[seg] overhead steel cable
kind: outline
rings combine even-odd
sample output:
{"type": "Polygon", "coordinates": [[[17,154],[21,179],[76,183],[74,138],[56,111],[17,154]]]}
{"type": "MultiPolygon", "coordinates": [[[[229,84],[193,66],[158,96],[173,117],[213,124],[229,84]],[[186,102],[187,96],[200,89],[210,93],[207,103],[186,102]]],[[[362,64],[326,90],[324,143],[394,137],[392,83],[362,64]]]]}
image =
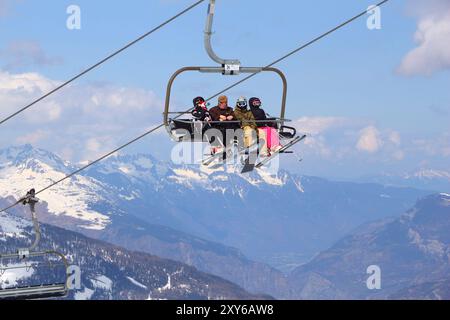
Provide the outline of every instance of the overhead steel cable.
{"type": "Polygon", "coordinates": [[[188,12],[196,7],[200,4],[206,0],[199,0],[163,23],[132,41],[106,57],[100,61],[89,67],[80,73],[68,80],[32,102],[5,118],[0,121],[0,126],[33,106],[57,92],[71,83],[85,75],[113,58],[129,48],[134,45],[143,40],[155,32],[161,29],[167,25],[188,12]]]}
{"type": "MultiPolygon", "coordinates": [[[[342,28],[358,19],[367,14],[367,10],[366,10],[340,24],[334,28],[320,35],[308,42],[304,44],[266,66],[265,68],[270,68],[302,50],[308,47],[324,38],[342,28]]],[[[215,95],[211,98],[214,98],[224,93],[246,81],[252,78],[262,71],[258,71],[251,74],[237,82],[231,85],[215,95]]],[[[386,3],[391,0],[385,0],[372,7],[380,7],[386,3]]]]}
{"type": "MultiPolygon", "coordinates": [[[[105,159],[119,151],[140,140],[165,126],[161,124],[146,132],[134,139],[128,142],[90,163],[44,188],[36,192],[37,195],[72,177],[73,176],[87,169],[97,163],[105,159]]],[[[367,10],[364,11],[333,28],[310,41],[269,64],[267,67],[273,66],[315,43],[320,40],[342,28],[366,14],[367,10]]],[[[246,81],[253,77],[260,72],[257,71],[237,82],[229,86],[207,99],[209,101],[216,97],[246,81]]],[[[391,0],[384,0],[373,7],[379,7],[391,0]]],[[[1,212],[10,209],[18,204],[18,202],[0,211],[1,212]]],[[[182,116],[181,114],[173,118],[176,119],[182,116]]],[[[184,112],[188,113],[192,108],[184,112]]]]}

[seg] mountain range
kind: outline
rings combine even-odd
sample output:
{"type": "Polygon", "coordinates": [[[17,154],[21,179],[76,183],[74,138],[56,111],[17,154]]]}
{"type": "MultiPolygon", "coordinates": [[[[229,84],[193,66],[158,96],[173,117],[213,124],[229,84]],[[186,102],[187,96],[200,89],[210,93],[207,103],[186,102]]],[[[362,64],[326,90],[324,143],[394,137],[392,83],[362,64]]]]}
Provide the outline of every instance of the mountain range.
{"type": "Polygon", "coordinates": [[[360,179],[360,181],[376,183],[386,185],[401,187],[412,187],[427,190],[432,190],[436,192],[450,192],[450,172],[445,170],[425,169],[420,169],[418,170],[401,174],[389,174],[387,173],[374,176],[367,176],[360,179]]]}
{"type": "MultiPolygon", "coordinates": [[[[120,155],[109,158],[82,174],[71,178],[42,194],[38,212],[41,221],[67,229],[135,251],[145,252],[162,257],[179,261],[234,282],[251,292],[264,293],[283,298],[302,294],[290,289],[290,279],[287,275],[290,271],[302,265],[362,224],[389,217],[396,217],[414,205],[417,199],[429,195],[430,191],[401,187],[389,187],[372,183],[335,182],[319,178],[294,175],[283,171],[274,177],[261,170],[244,176],[231,168],[210,170],[193,166],[177,166],[159,161],[148,155],[120,155]]],[[[4,198],[3,204],[11,203],[32,187],[40,189],[76,170],[77,166],[61,159],[52,153],[26,145],[0,150],[0,197],[4,198]]],[[[28,217],[28,212],[21,207],[12,211],[17,216],[28,217]]]]}
{"type": "Polygon", "coordinates": [[[429,196],[422,199],[411,209],[398,218],[383,220],[368,224],[342,239],[329,249],[322,252],[310,262],[294,270],[290,277],[290,282],[294,291],[292,295],[297,298],[320,299],[450,299],[449,291],[450,267],[450,195],[443,193],[429,196]],[[378,266],[381,271],[381,290],[368,290],[366,283],[369,276],[366,272],[369,266],[378,266]]]}

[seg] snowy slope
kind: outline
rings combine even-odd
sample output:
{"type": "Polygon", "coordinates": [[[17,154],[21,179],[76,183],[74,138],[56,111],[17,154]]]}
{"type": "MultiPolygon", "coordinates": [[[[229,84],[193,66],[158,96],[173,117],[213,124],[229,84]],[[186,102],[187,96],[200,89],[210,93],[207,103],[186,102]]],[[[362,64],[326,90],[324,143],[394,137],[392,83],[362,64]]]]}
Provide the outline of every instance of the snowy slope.
{"type": "MultiPolygon", "coordinates": [[[[4,198],[12,196],[17,199],[21,197],[31,188],[39,190],[63,178],[75,168],[54,155],[43,150],[35,149],[28,145],[23,147],[10,148],[0,151],[0,197],[4,198]]],[[[88,177],[76,176],[58,185],[46,192],[44,198],[50,212],[58,216],[66,216],[79,220],[81,227],[94,230],[103,230],[110,222],[111,212],[99,212],[91,209],[88,204],[102,202],[108,202],[107,186],[88,177]]]]}

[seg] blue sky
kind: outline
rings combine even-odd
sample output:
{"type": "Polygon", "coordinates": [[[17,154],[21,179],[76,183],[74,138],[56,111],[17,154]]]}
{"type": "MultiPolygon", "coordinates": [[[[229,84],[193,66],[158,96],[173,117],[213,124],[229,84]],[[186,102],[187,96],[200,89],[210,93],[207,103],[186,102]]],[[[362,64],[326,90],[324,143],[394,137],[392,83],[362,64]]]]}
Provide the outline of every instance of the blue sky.
{"type": "MultiPolygon", "coordinates": [[[[382,29],[369,31],[364,18],[278,65],[286,74],[289,80],[288,115],[300,129],[312,134],[309,143],[298,150],[305,160],[300,167],[294,157],[283,160],[286,168],[302,173],[341,178],[388,172],[412,171],[421,168],[449,170],[450,144],[450,100],[449,81],[450,51],[448,42],[437,45],[439,38],[448,39],[450,6],[446,0],[431,0],[425,9],[419,0],[393,0],[382,9],[382,29]]],[[[29,142],[76,161],[89,159],[126,141],[160,121],[162,103],[168,78],[178,68],[189,65],[212,65],[202,47],[206,8],[205,3],[79,81],[74,85],[1,128],[0,147],[29,142]]],[[[17,109],[58,82],[66,79],[137,36],[157,25],[193,2],[184,0],[124,1],[0,0],[0,117],[17,109]],[[70,31],[66,27],[66,8],[72,4],[80,5],[82,29],[70,31]]],[[[286,1],[218,0],[214,39],[215,50],[224,58],[239,58],[244,65],[255,66],[265,65],[324,31],[368,7],[373,1],[351,0],[286,1]]],[[[174,100],[181,111],[190,105],[191,98],[199,94],[209,96],[238,79],[215,76],[196,75],[181,78],[175,87],[174,100]]],[[[277,113],[281,87],[275,77],[261,75],[230,92],[230,96],[260,95],[270,113],[277,113]]],[[[171,146],[163,134],[159,133],[130,148],[129,152],[151,152],[161,158],[167,158],[171,146]]]]}

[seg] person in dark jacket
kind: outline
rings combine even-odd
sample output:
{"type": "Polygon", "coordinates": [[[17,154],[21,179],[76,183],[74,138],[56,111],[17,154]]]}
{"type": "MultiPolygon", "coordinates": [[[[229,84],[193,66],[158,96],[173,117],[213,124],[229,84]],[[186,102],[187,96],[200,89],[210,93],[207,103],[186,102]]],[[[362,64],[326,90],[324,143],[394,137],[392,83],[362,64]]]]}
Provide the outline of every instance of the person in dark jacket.
{"type": "Polygon", "coordinates": [[[210,110],[210,114],[213,121],[218,121],[222,122],[231,121],[235,120],[235,116],[234,112],[232,108],[228,106],[228,98],[225,96],[221,96],[218,100],[218,106],[215,107],[210,110]]]}
{"type": "Polygon", "coordinates": [[[266,124],[259,121],[262,121],[267,120],[267,116],[265,111],[261,108],[262,104],[261,100],[258,98],[254,97],[249,100],[250,109],[253,114],[254,118],[259,122],[257,127],[262,127],[266,126],[266,124]]]}
{"type": "Polygon", "coordinates": [[[192,112],[193,117],[197,120],[202,121],[211,121],[211,117],[209,111],[208,111],[206,102],[204,98],[199,96],[200,97],[196,97],[193,101],[194,106],[194,110],[192,112]]]}
{"type": "Polygon", "coordinates": [[[256,121],[258,125],[258,136],[261,142],[260,153],[261,156],[270,156],[273,152],[277,152],[281,147],[281,146],[277,129],[271,125],[270,121],[266,123],[261,121],[268,120],[266,113],[262,108],[262,103],[260,99],[256,97],[254,97],[249,100],[250,108],[256,121]]]}
{"type": "MultiPolygon", "coordinates": [[[[214,107],[209,111],[211,118],[213,122],[212,127],[217,129],[221,131],[222,136],[220,140],[222,145],[226,147],[230,145],[234,139],[234,136],[227,135],[227,130],[234,130],[239,128],[239,124],[235,123],[236,119],[235,114],[233,108],[228,106],[228,96],[220,96],[218,100],[218,106],[214,107]]],[[[217,139],[214,139],[215,143],[218,143],[217,139]]]]}

